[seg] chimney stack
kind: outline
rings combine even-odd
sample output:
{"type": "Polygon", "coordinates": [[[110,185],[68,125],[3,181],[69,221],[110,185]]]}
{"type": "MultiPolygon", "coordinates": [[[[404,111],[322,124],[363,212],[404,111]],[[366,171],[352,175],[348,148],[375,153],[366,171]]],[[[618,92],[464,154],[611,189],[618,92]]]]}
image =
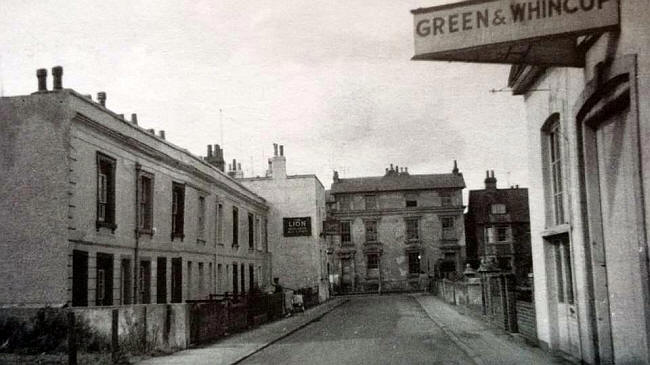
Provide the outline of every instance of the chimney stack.
{"type": "Polygon", "coordinates": [[[210,144],[208,145],[207,146],[207,156],[208,158],[212,157],[212,145],[210,144]]]}
{"type": "Polygon", "coordinates": [[[497,180],[494,176],[494,171],[492,170],[490,174],[490,171],[486,171],[486,178],[484,181],[486,190],[496,190],[497,188],[497,180]]]}
{"type": "Polygon", "coordinates": [[[60,66],[56,66],[52,68],[53,82],[53,90],[61,90],[62,88],[62,84],[63,68],[60,66]]]}
{"type": "Polygon", "coordinates": [[[334,183],[338,183],[339,181],[339,176],[338,171],[334,170],[333,175],[333,181],[334,183]]]}
{"type": "Polygon", "coordinates": [[[159,137],[164,140],[166,139],[165,131],[163,130],[159,130],[159,137]]]}
{"type": "Polygon", "coordinates": [[[97,95],[97,99],[100,105],[105,107],[106,103],[106,92],[98,92],[97,95]]]}
{"type": "Polygon", "coordinates": [[[38,81],[38,91],[41,92],[47,91],[47,69],[38,69],[36,72],[37,77],[38,81]]]}
{"type": "Polygon", "coordinates": [[[454,161],[454,166],[452,170],[452,173],[455,175],[459,175],[459,170],[457,165],[457,161],[455,159],[454,161]]]}
{"type": "Polygon", "coordinates": [[[137,113],[136,115],[136,113],[132,113],[131,118],[131,122],[136,125],[138,125],[137,113]]]}
{"type": "Polygon", "coordinates": [[[278,152],[278,144],[274,143],[274,155],[271,161],[271,176],[275,179],[285,179],[287,175],[286,170],[286,158],[284,155],[284,146],[282,145],[279,146],[279,155],[278,152]]]}

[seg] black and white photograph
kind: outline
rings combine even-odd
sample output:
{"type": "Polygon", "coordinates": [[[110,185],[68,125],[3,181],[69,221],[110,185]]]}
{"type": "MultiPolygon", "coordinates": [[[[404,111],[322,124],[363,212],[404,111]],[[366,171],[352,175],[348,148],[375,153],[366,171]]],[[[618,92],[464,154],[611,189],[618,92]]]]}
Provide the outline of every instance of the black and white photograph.
{"type": "Polygon", "coordinates": [[[650,0],[413,0],[379,1],[159,0],[0,0],[0,364],[137,364],[141,365],[266,364],[478,364],[650,364],[650,0]]]}

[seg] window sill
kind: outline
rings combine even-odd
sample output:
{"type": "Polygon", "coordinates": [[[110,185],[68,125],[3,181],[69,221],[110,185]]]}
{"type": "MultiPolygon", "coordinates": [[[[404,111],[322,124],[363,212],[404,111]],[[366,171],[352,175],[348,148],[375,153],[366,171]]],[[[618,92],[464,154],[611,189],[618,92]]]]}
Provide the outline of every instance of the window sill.
{"type": "Polygon", "coordinates": [[[140,236],[143,235],[148,235],[152,237],[153,237],[154,234],[152,230],[150,229],[140,229],[137,231],[140,236]]]}
{"type": "Polygon", "coordinates": [[[407,245],[420,244],[420,240],[418,239],[410,239],[406,241],[406,243],[407,245]]]}
{"type": "Polygon", "coordinates": [[[111,230],[111,233],[114,233],[117,227],[118,226],[114,223],[98,221],[96,221],[96,231],[99,231],[101,227],[102,228],[106,228],[111,230]]]}
{"type": "Polygon", "coordinates": [[[196,242],[197,240],[197,244],[205,245],[206,244],[206,240],[202,239],[197,239],[196,242]]]}
{"type": "Polygon", "coordinates": [[[172,233],[171,236],[171,240],[174,241],[174,239],[179,238],[182,242],[184,239],[184,234],[182,233],[172,233]]]}
{"type": "Polygon", "coordinates": [[[562,223],[564,224],[560,224],[548,227],[544,230],[541,232],[541,236],[544,237],[568,233],[571,231],[571,227],[569,223],[562,223]]]}

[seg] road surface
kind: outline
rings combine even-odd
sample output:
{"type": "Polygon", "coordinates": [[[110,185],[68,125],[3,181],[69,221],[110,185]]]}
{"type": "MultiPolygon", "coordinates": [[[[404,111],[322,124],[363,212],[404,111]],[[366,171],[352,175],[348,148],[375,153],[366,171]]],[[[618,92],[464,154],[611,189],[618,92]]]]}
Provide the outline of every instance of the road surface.
{"type": "Polygon", "coordinates": [[[244,360],[241,364],[298,364],[302,365],[323,364],[473,364],[470,358],[448,338],[445,334],[427,315],[414,298],[403,295],[389,295],[385,296],[354,297],[348,302],[334,310],[315,322],[244,360]]]}

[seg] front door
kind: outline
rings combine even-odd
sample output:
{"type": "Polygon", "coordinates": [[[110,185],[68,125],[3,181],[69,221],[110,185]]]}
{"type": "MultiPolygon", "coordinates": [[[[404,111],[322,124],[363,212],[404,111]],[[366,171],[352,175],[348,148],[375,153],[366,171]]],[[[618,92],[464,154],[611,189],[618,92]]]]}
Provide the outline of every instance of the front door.
{"type": "Polygon", "coordinates": [[[589,208],[592,239],[595,245],[602,246],[604,253],[604,261],[602,265],[606,270],[606,291],[597,294],[596,302],[608,302],[611,319],[611,340],[614,349],[631,349],[618,354],[614,351],[602,349],[601,358],[607,359],[611,352],[614,356],[614,361],[629,362],[644,361],[645,353],[645,324],[644,312],[648,275],[645,236],[644,238],[643,200],[641,185],[637,128],[629,106],[616,104],[620,108],[616,113],[590,121],[585,133],[586,147],[592,152],[585,156],[587,163],[587,181],[590,185],[592,194],[589,208]]]}
{"type": "Polygon", "coordinates": [[[172,286],[172,297],[171,303],[182,303],[182,258],[172,258],[171,272],[172,286]]]}
{"type": "Polygon", "coordinates": [[[559,345],[560,350],[569,355],[576,358],[580,358],[579,330],[574,295],[573,263],[568,234],[561,234],[550,239],[553,248],[555,279],[557,314],[557,322],[559,345]]]}
{"type": "Polygon", "coordinates": [[[72,306],[88,306],[88,252],[85,251],[73,250],[73,272],[72,295],[72,306]]]}
{"type": "Polygon", "coordinates": [[[347,258],[341,260],[342,272],[341,288],[343,292],[347,292],[352,290],[353,284],[352,259],[347,258]]]}

